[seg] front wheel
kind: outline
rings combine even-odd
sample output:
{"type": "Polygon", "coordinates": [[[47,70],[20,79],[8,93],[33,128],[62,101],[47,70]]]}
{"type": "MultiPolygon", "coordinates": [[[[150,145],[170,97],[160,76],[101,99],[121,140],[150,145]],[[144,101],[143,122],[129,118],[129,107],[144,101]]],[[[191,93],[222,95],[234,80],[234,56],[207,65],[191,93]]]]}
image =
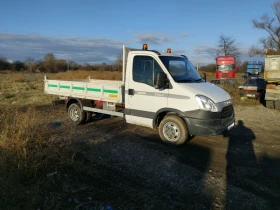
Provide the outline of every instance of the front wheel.
{"type": "Polygon", "coordinates": [[[180,145],[186,142],[188,138],[188,131],[186,123],[179,117],[175,115],[167,115],[161,122],[159,126],[159,134],[160,136],[163,141],[169,144],[176,145],[180,145]]]}
{"type": "Polygon", "coordinates": [[[86,112],[82,110],[80,106],[78,104],[74,103],[70,105],[68,109],[68,114],[71,121],[76,125],[82,124],[85,121],[86,117],[86,112]]]}

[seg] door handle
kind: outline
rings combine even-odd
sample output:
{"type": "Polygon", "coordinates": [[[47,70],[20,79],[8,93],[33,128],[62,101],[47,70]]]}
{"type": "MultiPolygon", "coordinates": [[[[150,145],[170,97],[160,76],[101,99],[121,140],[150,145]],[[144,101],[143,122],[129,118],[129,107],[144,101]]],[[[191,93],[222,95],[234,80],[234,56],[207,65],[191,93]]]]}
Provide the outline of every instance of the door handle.
{"type": "Polygon", "coordinates": [[[135,93],[134,89],[128,89],[128,95],[134,95],[135,93]]]}

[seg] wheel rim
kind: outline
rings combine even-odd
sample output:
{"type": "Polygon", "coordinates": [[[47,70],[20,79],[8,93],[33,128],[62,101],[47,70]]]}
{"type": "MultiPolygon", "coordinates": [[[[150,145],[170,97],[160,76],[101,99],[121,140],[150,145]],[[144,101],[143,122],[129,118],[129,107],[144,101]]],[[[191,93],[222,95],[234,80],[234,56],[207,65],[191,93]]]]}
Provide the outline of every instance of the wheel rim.
{"type": "Polygon", "coordinates": [[[163,133],[166,139],[170,141],[177,141],[180,137],[180,132],[179,128],[176,124],[172,122],[170,122],[166,123],[163,127],[163,133]]]}
{"type": "Polygon", "coordinates": [[[71,120],[76,121],[80,120],[79,119],[79,112],[78,108],[72,108],[70,111],[70,116],[71,120]]]}

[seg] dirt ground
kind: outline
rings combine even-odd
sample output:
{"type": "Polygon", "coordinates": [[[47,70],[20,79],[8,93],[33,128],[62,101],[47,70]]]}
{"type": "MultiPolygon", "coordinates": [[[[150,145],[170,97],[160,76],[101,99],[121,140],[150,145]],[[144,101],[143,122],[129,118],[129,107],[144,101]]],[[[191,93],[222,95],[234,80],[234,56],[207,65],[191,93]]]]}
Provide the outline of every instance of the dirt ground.
{"type": "MultiPolygon", "coordinates": [[[[76,148],[76,155],[85,165],[92,165],[92,172],[86,172],[84,189],[77,198],[69,196],[67,200],[87,198],[87,202],[78,201],[79,209],[223,209],[280,209],[280,111],[267,109],[261,105],[248,107],[240,106],[235,106],[236,125],[231,131],[224,135],[208,137],[195,137],[182,146],[176,147],[168,145],[162,142],[154,130],[138,126],[127,124],[122,118],[116,117],[105,118],[75,127],[72,146],[76,148]]],[[[63,129],[63,124],[67,124],[69,121],[65,112],[65,118],[56,119],[55,123],[63,129]]]]}

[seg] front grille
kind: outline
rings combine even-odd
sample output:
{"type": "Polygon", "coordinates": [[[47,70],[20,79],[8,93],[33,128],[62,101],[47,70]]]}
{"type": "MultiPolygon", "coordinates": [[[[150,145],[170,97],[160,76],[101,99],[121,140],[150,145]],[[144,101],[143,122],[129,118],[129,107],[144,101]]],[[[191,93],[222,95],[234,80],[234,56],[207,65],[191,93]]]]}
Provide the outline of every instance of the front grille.
{"type": "Polygon", "coordinates": [[[230,105],[225,107],[222,109],[221,116],[221,118],[225,118],[230,117],[233,113],[233,107],[234,106],[230,105]]]}

